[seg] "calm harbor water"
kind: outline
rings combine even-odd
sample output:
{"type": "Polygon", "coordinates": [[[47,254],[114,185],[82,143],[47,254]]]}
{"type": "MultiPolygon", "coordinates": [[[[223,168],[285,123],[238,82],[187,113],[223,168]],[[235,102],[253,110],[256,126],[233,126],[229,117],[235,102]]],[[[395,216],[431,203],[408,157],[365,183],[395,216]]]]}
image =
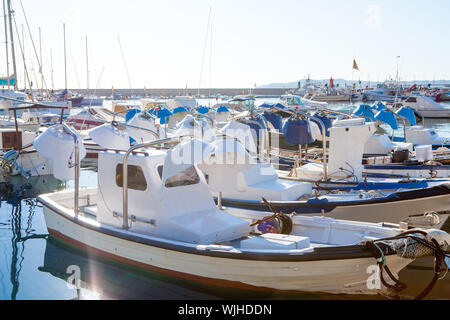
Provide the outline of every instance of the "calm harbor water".
{"type": "MultiPolygon", "coordinates": [[[[282,294],[260,293],[217,288],[205,285],[200,285],[132,267],[110,260],[94,256],[49,237],[47,231],[42,207],[36,200],[37,195],[73,187],[73,182],[64,183],[49,177],[41,177],[29,181],[29,187],[20,177],[14,181],[15,185],[1,189],[0,216],[0,290],[0,299],[76,299],[80,298],[91,299],[258,299],[342,299],[381,298],[355,296],[312,294],[282,294]],[[70,275],[67,271],[69,266],[79,266],[84,288],[79,292],[73,287],[68,285],[67,281],[70,275]]],[[[409,285],[408,294],[414,295],[427,285],[432,276],[431,269],[412,268],[402,272],[402,277],[409,285]]],[[[81,186],[96,186],[96,167],[85,163],[80,182],[81,186]]],[[[449,275],[432,293],[431,298],[450,298],[449,275]]],[[[425,125],[435,128],[442,135],[450,137],[450,123],[429,123],[425,125]]],[[[338,105],[332,107],[344,111],[346,106],[338,105]]]]}

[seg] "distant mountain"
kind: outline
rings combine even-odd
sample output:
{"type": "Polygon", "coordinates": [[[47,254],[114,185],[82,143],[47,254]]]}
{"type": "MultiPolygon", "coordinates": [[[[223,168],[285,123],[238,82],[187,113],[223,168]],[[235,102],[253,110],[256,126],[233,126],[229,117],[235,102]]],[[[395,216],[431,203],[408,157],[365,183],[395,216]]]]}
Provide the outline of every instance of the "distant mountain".
{"type": "MultiPolygon", "coordinates": [[[[446,86],[450,86],[450,80],[418,80],[414,81],[401,81],[402,86],[412,86],[413,84],[422,85],[426,85],[430,84],[436,86],[442,85],[446,86]]],[[[297,82],[277,83],[273,83],[265,85],[258,86],[257,88],[273,88],[290,89],[298,87],[298,80],[297,82]]],[[[355,80],[353,81],[339,78],[334,80],[334,84],[335,86],[339,85],[339,87],[351,86],[352,83],[357,83],[358,85],[359,80],[355,80]]],[[[329,83],[330,79],[315,80],[311,79],[310,78],[309,83],[316,85],[323,85],[329,83]]],[[[383,83],[384,82],[368,81],[361,81],[361,86],[365,87],[368,86],[372,87],[379,83],[383,83]]],[[[307,80],[305,79],[300,80],[300,85],[303,87],[307,80]]]]}

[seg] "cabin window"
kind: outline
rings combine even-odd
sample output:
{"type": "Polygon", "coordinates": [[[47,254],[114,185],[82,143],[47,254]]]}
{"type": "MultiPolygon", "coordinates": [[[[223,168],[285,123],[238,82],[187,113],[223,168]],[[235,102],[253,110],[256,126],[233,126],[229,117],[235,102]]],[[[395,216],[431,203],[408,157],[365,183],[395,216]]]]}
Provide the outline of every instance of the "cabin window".
{"type": "MultiPolygon", "coordinates": [[[[141,167],[132,165],[128,165],[128,188],[133,190],[144,191],[147,189],[147,183],[143,171],[141,167]]],[[[123,187],[123,176],[122,178],[123,170],[123,164],[118,164],[116,168],[116,183],[118,187],[123,187]]]]}
{"type": "Polygon", "coordinates": [[[197,171],[193,165],[185,170],[173,176],[166,180],[165,185],[166,188],[170,188],[182,186],[194,185],[199,183],[200,182],[200,178],[198,175],[197,171]]]}
{"type": "Polygon", "coordinates": [[[405,102],[416,103],[417,102],[416,98],[412,97],[408,98],[405,102]]]}

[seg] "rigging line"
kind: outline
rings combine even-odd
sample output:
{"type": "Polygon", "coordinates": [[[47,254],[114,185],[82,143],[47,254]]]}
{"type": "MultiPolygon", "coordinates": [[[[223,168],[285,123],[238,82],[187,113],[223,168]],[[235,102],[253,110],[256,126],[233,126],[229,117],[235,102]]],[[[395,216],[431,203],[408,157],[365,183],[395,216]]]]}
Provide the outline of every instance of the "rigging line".
{"type": "Polygon", "coordinates": [[[71,49],[69,46],[69,50],[72,60],[74,69],[77,81],[79,89],[81,89],[81,85],[79,79],[76,65],[72,50],[71,49]]]}
{"type": "Polygon", "coordinates": [[[130,88],[131,94],[134,95],[134,94],[133,90],[129,73],[126,61],[124,55],[123,49],[121,43],[120,38],[118,35],[118,40],[120,48],[123,61],[126,71],[130,88]]]}
{"type": "MultiPolygon", "coordinates": [[[[103,68],[97,82],[96,87],[94,91],[94,93],[92,97],[90,103],[88,107],[88,110],[90,110],[92,106],[93,100],[95,96],[100,83],[102,77],[105,69],[105,67],[103,67],[103,68]]],[[[87,120],[87,118],[85,118],[82,123],[80,127],[80,132],[84,127],[85,123],[87,120]]]]}
{"type": "MultiPolygon", "coordinates": [[[[34,100],[33,98],[33,94],[31,86],[31,80],[29,75],[25,57],[23,45],[20,39],[20,37],[18,37],[18,41],[23,61],[26,77],[27,79],[23,82],[27,82],[25,81],[28,80],[28,84],[30,88],[30,92],[32,100],[34,100]]],[[[18,30],[16,20],[14,15],[13,17],[14,25],[16,32],[17,34],[18,32],[18,30]]]]}
{"type": "MultiPolygon", "coordinates": [[[[32,44],[35,55],[38,62],[39,69],[42,70],[42,66],[38,56],[36,48],[32,34],[30,28],[26,14],[22,3],[22,0],[20,0],[20,2],[22,10],[26,24],[32,44]]],[[[45,90],[49,91],[48,90],[48,89],[45,78],[44,76],[43,79],[45,90]]]]}
{"type": "Polygon", "coordinates": [[[209,103],[209,107],[211,107],[211,99],[212,81],[212,59],[213,47],[212,43],[213,39],[213,26],[211,21],[210,36],[210,50],[209,69],[209,94],[208,99],[209,103]]]}
{"type": "Polygon", "coordinates": [[[208,21],[206,31],[204,44],[203,49],[202,59],[201,66],[200,76],[198,88],[198,95],[200,95],[201,81],[202,83],[203,73],[204,64],[206,49],[208,39],[208,35],[210,30],[210,24],[212,11],[212,7],[210,6],[208,18],[208,21]]]}

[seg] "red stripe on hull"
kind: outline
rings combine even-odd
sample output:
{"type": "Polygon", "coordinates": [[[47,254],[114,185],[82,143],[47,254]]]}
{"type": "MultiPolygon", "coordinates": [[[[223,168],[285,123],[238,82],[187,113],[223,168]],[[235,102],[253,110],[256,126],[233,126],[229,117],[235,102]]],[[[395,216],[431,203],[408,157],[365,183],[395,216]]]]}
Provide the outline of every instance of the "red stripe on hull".
{"type": "Polygon", "coordinates": [[[204,277],[180,272],[161,268],[125,258],[90,246],[67,236],[53,229],[48,229],[49,233],[53,236],[62,240],[72,245],[88,251],[89,252],[112,259],[144,269],[185,280],[192,281],[204,284],[230,288],[256,291],[273,292],[281,292],[292,293],[297,291],[289,290],[279,290],[263,287],[258,287],[235,281],[226,280],[204,277]]]}

